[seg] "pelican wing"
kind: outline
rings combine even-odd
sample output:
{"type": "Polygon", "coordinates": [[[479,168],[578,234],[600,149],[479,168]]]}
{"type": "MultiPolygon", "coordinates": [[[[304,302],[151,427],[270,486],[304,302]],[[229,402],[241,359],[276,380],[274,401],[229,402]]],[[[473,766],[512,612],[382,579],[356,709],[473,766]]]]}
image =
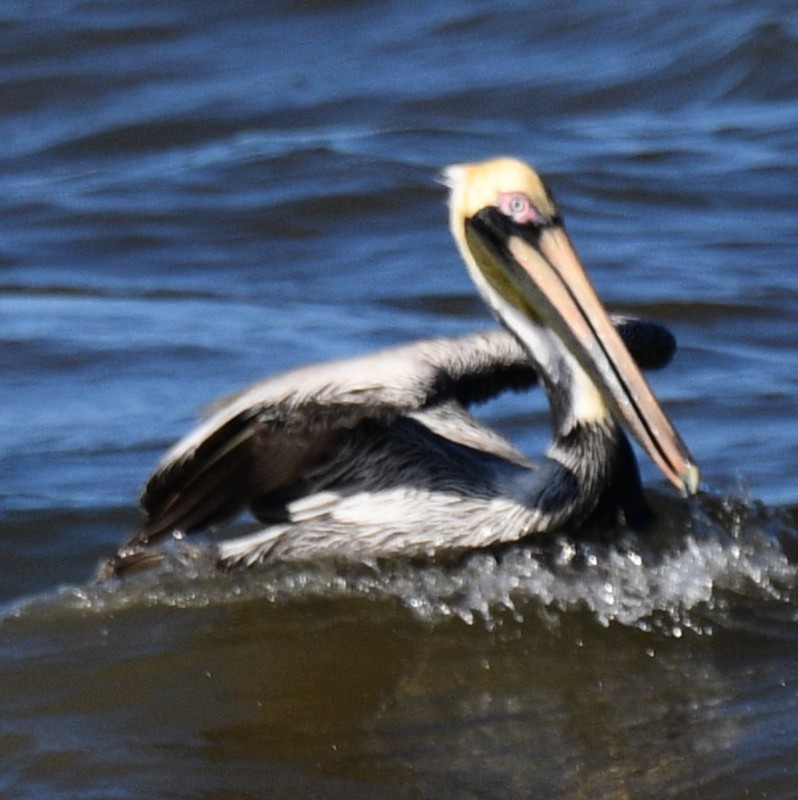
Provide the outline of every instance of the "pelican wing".
{"type": "MultiPolygon", "coordinates": [[[[231,516],[249,506],[280,507],[267,498],[294,492],[307,472],[333,452],[342,434],[367,421],[387,424],[401,416],[417,415],[435,435],[456,439],[466,436],[469,445],[502,458],[524,458],[498,435],[480,436],[482,429],[476,422],[470,432],[462,425],[450,430],[436,420],[435,408],[455,404],[466,406],[486,400],[506,390],[522,390],[533,386],[538,379],[527,355],[511,334],[498,329],[455,338],[428,339],[364,356],[300,368],[266,379],[221,402],[211,416],[167,452],[145,487],[140,501],[149,518],[127,543],[128,547],[144,544],[172,530],[192,531],[231,516]]],[[[618,316],[614,321],[636,361],[644,368],[655,369],[667,365],[676,349],[672,335],[659,324],[618,316]]]]}

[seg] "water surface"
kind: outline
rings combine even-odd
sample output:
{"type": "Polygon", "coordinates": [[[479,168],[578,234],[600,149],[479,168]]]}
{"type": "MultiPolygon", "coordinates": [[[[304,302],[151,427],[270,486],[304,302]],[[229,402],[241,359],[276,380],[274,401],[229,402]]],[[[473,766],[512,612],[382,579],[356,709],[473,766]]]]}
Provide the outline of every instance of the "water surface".
{"type": "MultiPolygon", "coordinates": [[[[798,25],[792,2],[624,3],[432,2],[411,10],[399,2],[90,3],[7,3],[0,12],[0,586],[0,793],[9,797],[718,798],[795,797],[798,703],[798,497],[796,212],[798,208],[798,25]],[[199,564],[100,588],[90,582],[96,566],[137,522],[137,493],[157,459],[208,401],[273,371],[432,335],[455,334],[490,325],[449,239],[439,170],[447,164],[502,153],[520,155],[544,172],[564,212],[571,235],[608,307],[660,319],[680,341],[675,363],[650,380],[702,467],[705,494],[686,504],[674,495],[651,463],[640,461],[660,521],[647,536],[560,537],[447,566],[390,564],[266,569],[222,576],[199,564]]],[[[541,452],[548,434],[545,402],[534,392],[488,405],[483,414],[530,453],[541,452]]]]}

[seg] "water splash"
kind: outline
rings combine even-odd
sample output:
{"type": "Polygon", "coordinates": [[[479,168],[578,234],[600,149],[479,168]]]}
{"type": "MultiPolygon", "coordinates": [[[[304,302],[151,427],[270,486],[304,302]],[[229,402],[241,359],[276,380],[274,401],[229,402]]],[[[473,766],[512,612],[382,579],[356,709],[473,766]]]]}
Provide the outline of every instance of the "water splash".
{"type": "Polygon", "coordinates": [[[520,543],[499,553],[473,552],[456,564],[424,564],[393,561],[350,564],[266,565],[247,571],[220,573],[214,567],[211,548],[180,543],[160,568],[134,578],[97,585],[63,587],[54,593],[20,600],[2,614],[3,619],[68,611],[111,612],[140,605],[191,608],[260,599],[279,604],[312,599],[358,598],[399,603],[418,618],[432,625],[454,618],[492,628],[534,616],[555,627],[567,613],[586,612],[601,626],[615,624],[680,637],[687,631],[708,635],[716,626],[731,627],[747,624],[792,624],[798,620],[798,538],[793,511],[776,512],[748,500],[705,496],[689,505],[659,497],[658,526],[648,533],[589,539],[562,534],[547,542],[520,543]]]}

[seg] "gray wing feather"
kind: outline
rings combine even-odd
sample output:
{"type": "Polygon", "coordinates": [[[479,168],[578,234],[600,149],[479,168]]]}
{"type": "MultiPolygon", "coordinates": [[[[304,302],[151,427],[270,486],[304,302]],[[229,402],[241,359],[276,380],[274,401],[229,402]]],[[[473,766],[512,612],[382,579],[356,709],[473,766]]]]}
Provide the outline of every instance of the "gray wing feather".
{"type": "MultiPolygon", "coordinates": [[[[447,435],[430,410],[448,404],[468,405],[486,400],[503,391],[533,387],[538,378],[525,352],[510,333],[498,329],[461,337],[424,340],[369,355],[300,368],[264,380],[224,400],[209,417],[165,454],[146,486],[140,501],[149,518],[128,542],[128,546],[141,545],[176,528],[188,532],[236,514],[258,498],[288,490],[310,468],[329,453],[342,434],[368,420],[388,423],[400,416],[425,413],[435,435],[447,435]]],[[[614,320],[633,355],[643,368],[660,368],[669,362],[676,347],[672,335],[658,324],[620,316],[614,320]]],[[[468,444],[514,461],[524,457],[497,434],[481,437],[487,429],[475,422],[468,444]]]]}

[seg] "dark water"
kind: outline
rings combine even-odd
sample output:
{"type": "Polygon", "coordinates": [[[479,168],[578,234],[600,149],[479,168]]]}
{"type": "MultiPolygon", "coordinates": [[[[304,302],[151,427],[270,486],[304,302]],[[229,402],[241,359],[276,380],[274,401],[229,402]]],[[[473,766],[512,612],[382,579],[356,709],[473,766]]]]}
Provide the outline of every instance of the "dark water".
{"type": "MultiPolygon", "coordinates": [[[[1,797],[570,798],[795,798],[798,738],[798,277],[798,13],[789,2],[356,3],[45,2],[0,6],[0,793],[1,797]],[[534,162],[553,185],[577,246],[609,307],[658,318],[674,330],[681,346],[675,363],[651,380],[703,469],[705,494],[687,504],[674,497],[650,463],[641,464],[661,521],[647,538],[521,546],[500,558],[478,555],[457,568],[400,566],[268,570],[223,576],[179,570],[100,590],[89,582],[95,566],[135,524],[137,491],[163,449],[188,428],[199,406],[271,371],[429,335],[457,333],[490,324],[450,243],[437,172],[447,163],[513,153],[534,162]]],[[[531,394],[490,405],[484,413],[532,453],[546,445],[546,411],[542,399],[531,394]]]]}

